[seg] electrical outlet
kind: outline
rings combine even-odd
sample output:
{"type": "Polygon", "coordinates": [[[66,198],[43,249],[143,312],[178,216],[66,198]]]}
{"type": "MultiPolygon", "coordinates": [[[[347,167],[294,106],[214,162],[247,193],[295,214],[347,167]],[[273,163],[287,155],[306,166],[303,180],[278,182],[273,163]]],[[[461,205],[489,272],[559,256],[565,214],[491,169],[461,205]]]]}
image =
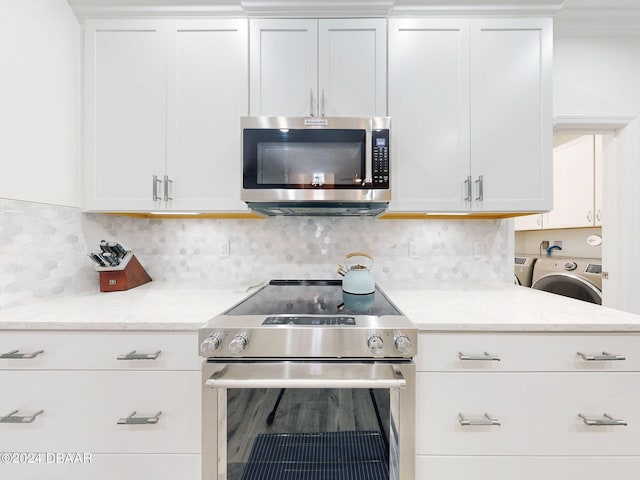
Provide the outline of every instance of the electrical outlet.
{"type": "Polygon", "coordinates": [[[485,246],[484,242],[474,242],[474,257],[477,258],[481,258],[485,257],[485,246]]]}
{"type": "Polygon", "coordinates": [[[550,247],[552,246],[556,246],[561,248],[562,250],[563,246],[563,241],[550,241],[550,247]]]}
{"type": "Polygon", "coordinates": [[[222,258],[226,258],[230,256],[230,244],[229,240],[223,240],[218,242],[218,257],[222,258]]]}
{"type": "Polygon", "coordinates": [[[418,247],[417,242],[413,241],[409,241],[409,250],[408,255],[410,259],[417,259],[419,258],[418,247]]]}

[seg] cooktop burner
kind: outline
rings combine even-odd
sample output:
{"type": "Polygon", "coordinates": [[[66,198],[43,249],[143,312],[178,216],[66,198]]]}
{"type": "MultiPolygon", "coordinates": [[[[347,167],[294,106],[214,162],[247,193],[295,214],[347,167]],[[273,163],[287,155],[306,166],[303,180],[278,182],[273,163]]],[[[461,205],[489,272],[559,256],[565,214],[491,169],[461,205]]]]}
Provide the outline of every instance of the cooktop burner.
{"type": "Polygon", "coordinates": [[[366,296],[373,296],[373,304],[365,310],[352,311],[344,302],[341,280],[271,280],[269,284],[239,304],[227,311],[224,315],[281,315],[285,314],[300,315],[339,315],[347,313],[378,316],[387,315],[401,315],[400,311],[390,302],[377,286],[375,292],[366,296]]]}

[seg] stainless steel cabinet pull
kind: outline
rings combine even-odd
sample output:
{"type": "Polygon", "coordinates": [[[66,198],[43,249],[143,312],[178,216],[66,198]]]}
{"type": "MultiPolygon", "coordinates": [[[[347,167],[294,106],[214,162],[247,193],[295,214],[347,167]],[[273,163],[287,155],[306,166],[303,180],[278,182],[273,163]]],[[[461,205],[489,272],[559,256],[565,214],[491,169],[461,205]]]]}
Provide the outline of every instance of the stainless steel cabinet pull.
{"type": "Polygon", "coordinates": [[[19,416],[15,415],[20,410],[15,410],[5,416],[0,417],[0,423],[33,423],[36,417],[44,412],[43,410],[38,411],[32,415],[28,416],[19,416]]]}
{"type": "Polygon", "coordinates": [[[619,361],[626,360],[625,356],[621,355],[616,355],[608,353],[603,351],[601,355],[589,355],[582,352],[577,352],[577,356],[578,355],[585,361],[619,361]]]}
{"type": "Polygon", "coordinates": [[[589,210],[587,213],[587,220],[588,222],[592,222],[592,212],[589,210]]]}
{"type": "Polygon", "coordinates": [[[459,413],[459,421],[460,425],[465,426],[500,426],[501,424],[499,420],[493,419],[486,413],[481,417],[467,418],[461,413],[459,413]]]}
{"type": "Polygon", "coordinates": [[[44,352],[44,350],[40,350],[30,353],[19,353],[19,350],[14,350],[0,355],[0,359],[32,359],[36,357],[44,352]]]}
{"type": "Polygon", "coordinates": [[[310,117],[313,117],[315,108],[314,107],[314,100],[313,89],[311,89],[310,92],[310,117]]]}
{"type": "Polygon", "coordinates": [[[173,181],[169,179],[168,175],[164,175],[164,200],[165,202],[174,199],[171,197],[169,197],[169,183],[173,184],[173,181]]]}
{"type": "Polygon", "coordinates": [[[483,200],[483,175],[479,175],[478,180],[475,181],[476,184],[478,184],[478,196],[475,198],[477,202],[478,201],[482,202],[483,200]]]}
{"type": "Polygon", "coordinates": [[[160,354],[162,350],[159,350],[153,353],[136,353],[136,350],[134,350],[126,354],[118,355],[117,360],[156,360],[160,354]]]}
{"type": "Polygon", "coordinates": [[[152,189],[153,193],[152,197],[154,202],[160,200],[160,198],[158,194],[158,184],[162,182],[158,177],[157,175],[153,175],[153,185],[152,189]]]}
{"type": "Polygon", "coordinates": [[[459,352],[458,356],[461,361],[501,361],[501,357],[496,355],[492,355],[486,352],[481,355],[469,355],[459,352]]]}
{"type": "Polygon", "coordinates": [[[601,212],[599,209],[596,213],[596,219],[597,221],[601,221],[601,212]]]}
{"type": "Polygon", "coordinates": [[[320,114],[323,118],[325,115],[325,91],[326,90],[322,89],[321,98],[321,112],[320,114]]]}
{"type": "Polygon", "coordinates": [[[154,424],[158,423],[160,415],[163,412],[159,411],[154,415],[150,417],[135,417],[136,412],[134,410],[128,417],[119,419],[117,424],[124,424],[128,425],[135,424],[154,424]]]}
{"type": "Polygon", "coordinates": [[[611,415],[604,413],[602,418],[589,418],[582,414],[578,414],[585,424],[589,426],[628,426],[627,422],[622,420],[613,418],[611,415]]]}
{"type": "Polygon", "coordinates": [[[464,181],[466,188],[466,192],[465,201],[470,202],[471,202],[472,196],[472,189],[471,185],[472,181],[472,177],[468,176],[466,180],[464,181]]]}

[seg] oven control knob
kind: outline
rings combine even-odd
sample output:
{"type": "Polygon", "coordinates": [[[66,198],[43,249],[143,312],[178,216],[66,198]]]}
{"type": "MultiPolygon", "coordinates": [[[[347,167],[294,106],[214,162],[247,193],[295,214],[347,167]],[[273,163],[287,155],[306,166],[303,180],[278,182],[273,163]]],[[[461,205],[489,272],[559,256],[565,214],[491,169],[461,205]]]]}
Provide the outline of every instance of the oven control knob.
{"type": "Polygon", "coordinates": [[[209,336],[201,343],[200,350],[202,355],[207,356],[212,355],[219,347],[221,342],[219,336],[214,334],[209,336]]]}
{"type": "Polygon", "coordinates": [[[247,336],[240,334],[233,337],[229,344],[229,351],[234,354],[238,354],[242,352],[246,347],[248,343],[247,336]]]}
{"type": "Polygon", "coordinates": [[[368,347],[371,353],[375,355],[382,354],[384,345],[381,337],[375,334],[369,336],[368,343],[368,347]]]}
{"type": "Polygon", "coordinates": [[[410,354],[412,352],[413,348],[411,340],[405,335],[400,335],[395,338],[395,345],[398,352],[404,355],[410,354]]]}

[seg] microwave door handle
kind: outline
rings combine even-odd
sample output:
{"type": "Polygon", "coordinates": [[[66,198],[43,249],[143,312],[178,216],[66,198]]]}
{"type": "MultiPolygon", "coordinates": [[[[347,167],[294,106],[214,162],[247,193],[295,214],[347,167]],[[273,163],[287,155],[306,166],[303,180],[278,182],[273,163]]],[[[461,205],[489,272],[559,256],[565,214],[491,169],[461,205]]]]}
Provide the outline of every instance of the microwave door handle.
{"type": "Polygon", "coordinates": [[[365,176],[363,184],[366,185],[372,185],[372,151],[373,147],[372,142],[372,133],[370,128],[366,130],[365,139],[365,176]]]}

